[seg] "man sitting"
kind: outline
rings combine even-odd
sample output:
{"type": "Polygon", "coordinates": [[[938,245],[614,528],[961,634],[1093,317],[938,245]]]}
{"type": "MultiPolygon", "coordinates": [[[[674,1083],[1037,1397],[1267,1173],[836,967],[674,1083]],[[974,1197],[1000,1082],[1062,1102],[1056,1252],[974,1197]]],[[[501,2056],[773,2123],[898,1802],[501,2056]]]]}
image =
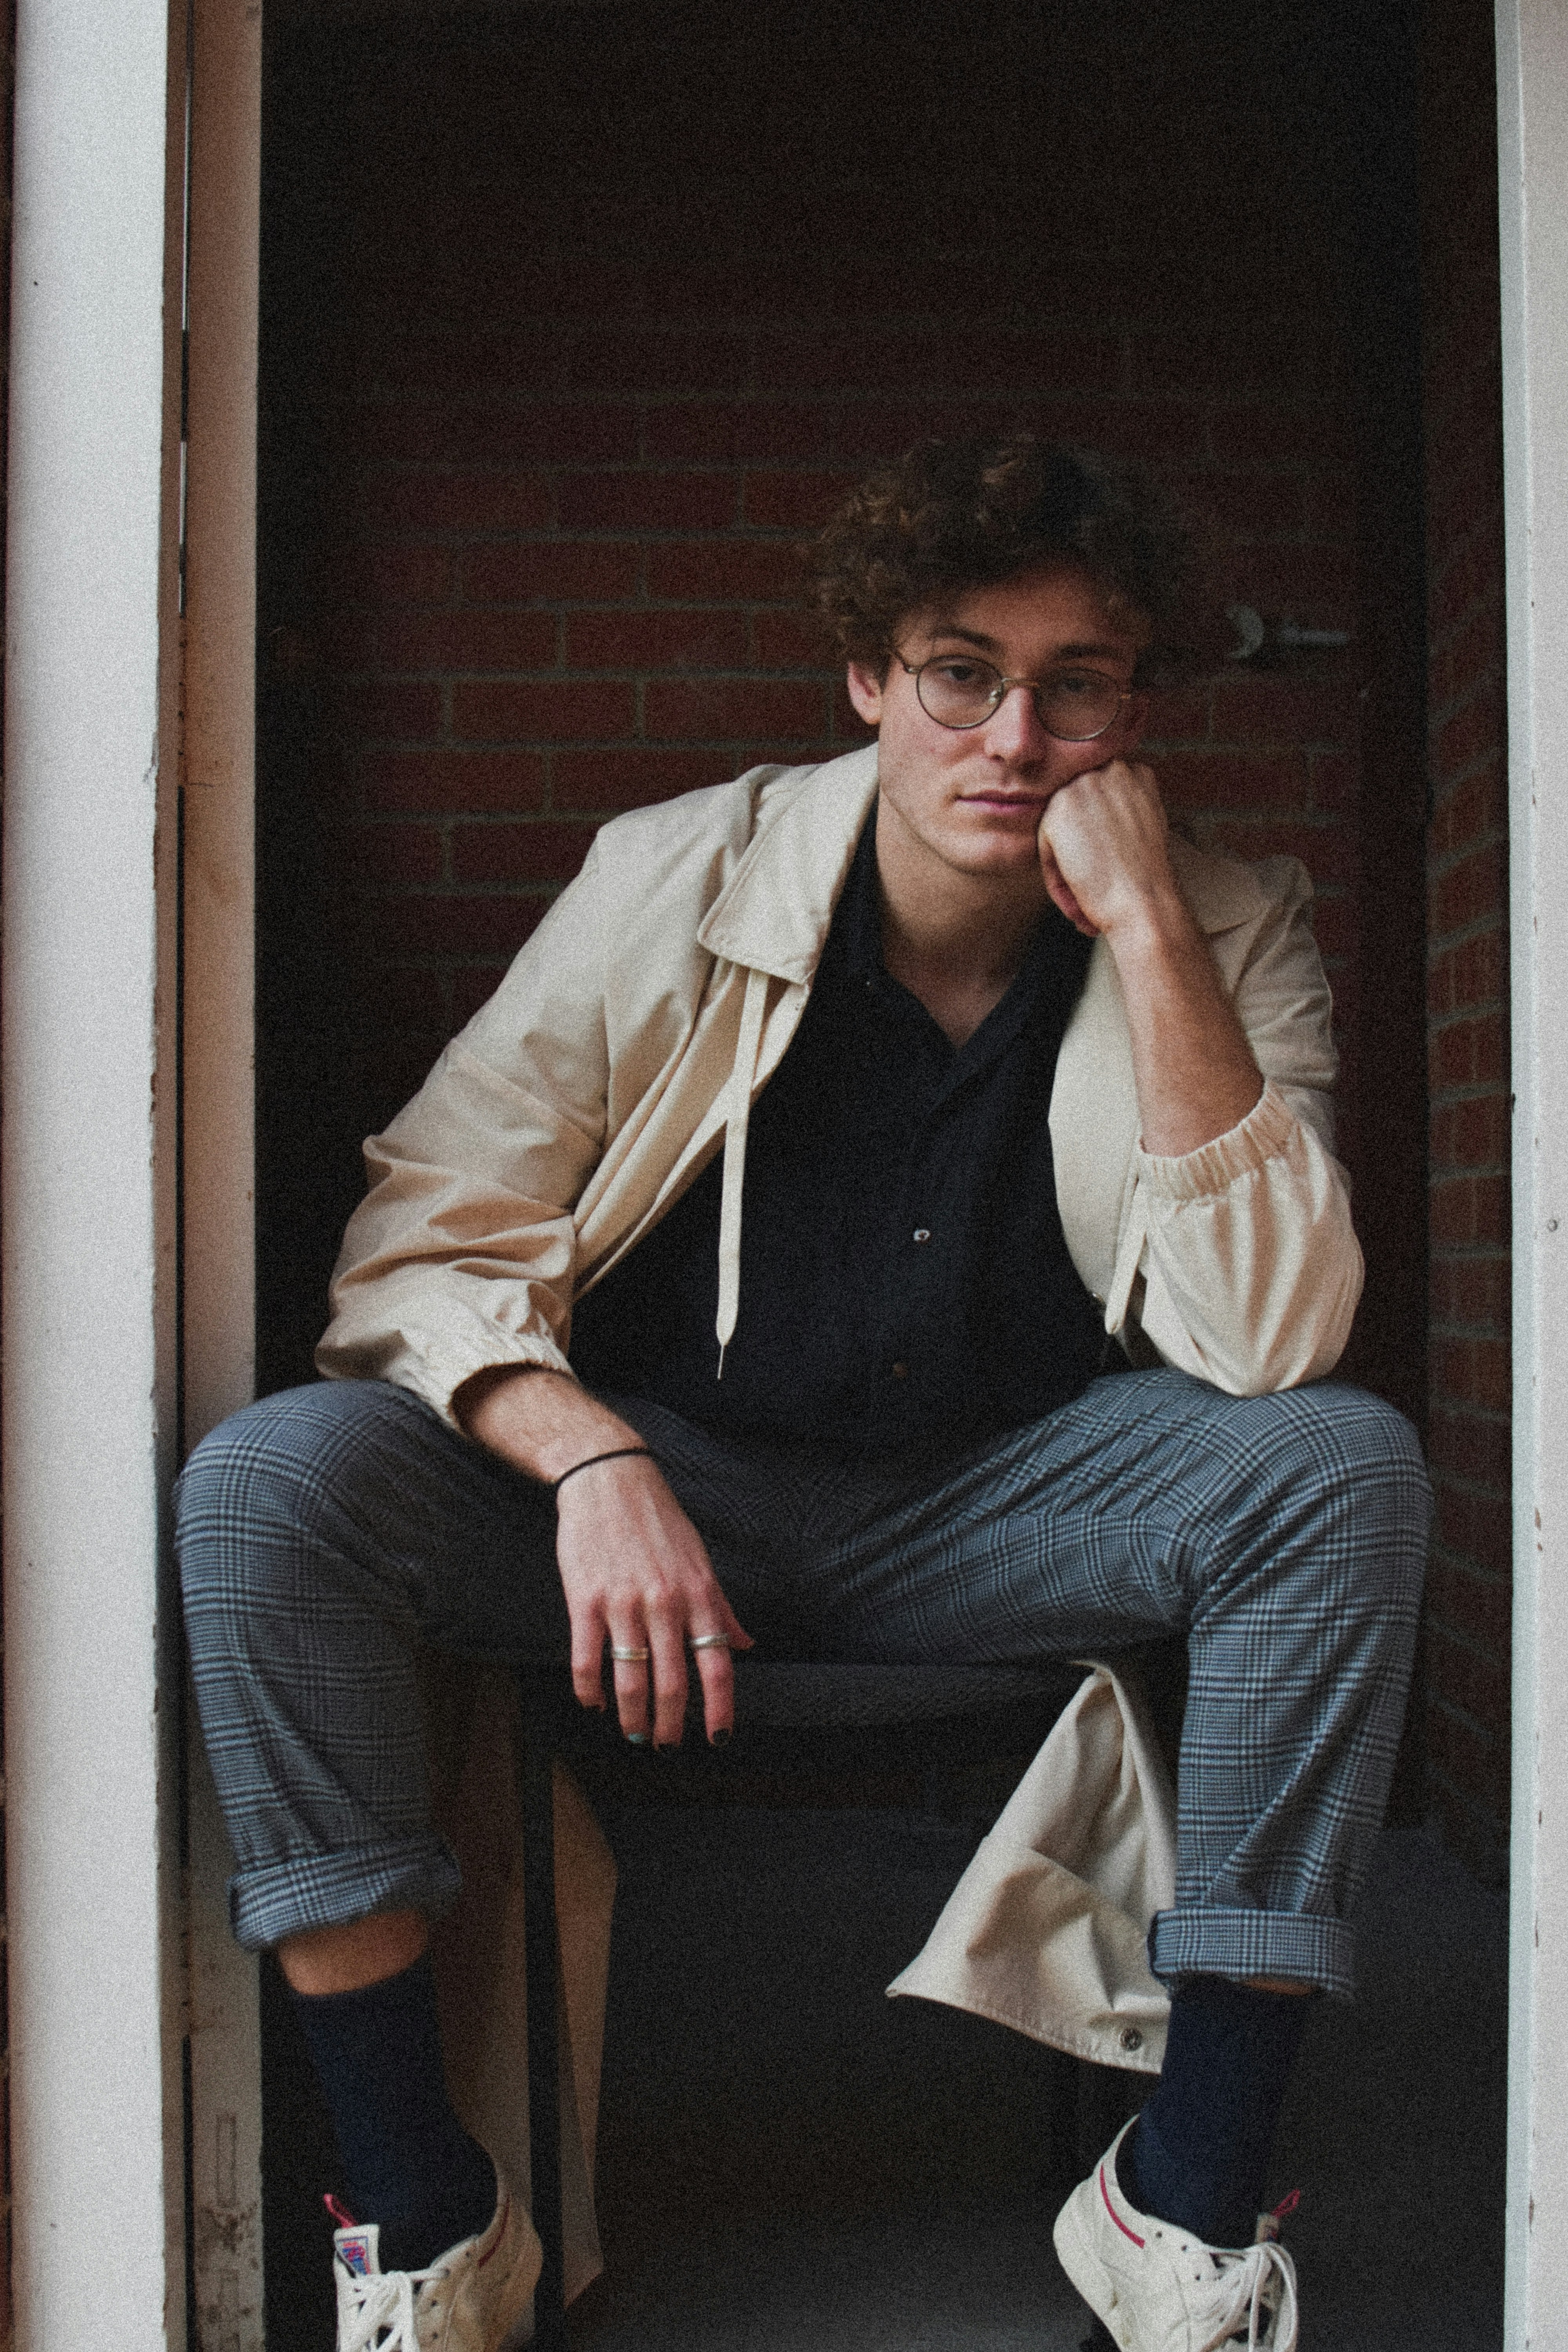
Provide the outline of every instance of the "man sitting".
{"type": "Polygon", "coordinates": [[[816,593],[876,744],[816,768],[768,768],[608,824],[500,987],[368,1156],[372,1188],[349,1227],[319,1363],[328,1381],[250,1406],[200,1447],[183,1480],[180,1547],[202,1718],[237,1858],[232,1916],[247,1948],[276,1947],[331,2105],[353,2193],[423,2346],[497,2352],[533,2284],[532,2234],[447,2103],[426,1944],[458,1874],[429,1818],[408,1642],[569,1652],[578,1699],[602,1707],[605,1647],[626,1738],[679,1743],[693,1658],[710,1740],[731,1729],[733,1649],[799,1640],[840,1659],[1019,1663],[1183,1634],[1190,1649],[1174,1903],[1151,1931],[1151,1964],[1173,1994],[1166,2065],[1152,2101],[1058,2217],[1056,2242],[1072,2281],[1131,2352],[1196,2352],[1234,2334],[1289,2352],[1296,2339],[1294,2273],[1259,2210],[1275,2120],[1311,1991],[1351,1989],[1350,1905],[1383,1812],[1408,1681],[1429,1503],[1412,1431],[1377,1400],[1327,1382],[1351,1328],[1362,1266],[1330,1132],[1331,1017],[1300,866],[1204,856],[1171,835],[1141,742],[1151,666],[1180,621],[1189,560],[1181,527],[1138,472],[1021,437],[922,446],[852,497],[820,544],[816,593]]]}

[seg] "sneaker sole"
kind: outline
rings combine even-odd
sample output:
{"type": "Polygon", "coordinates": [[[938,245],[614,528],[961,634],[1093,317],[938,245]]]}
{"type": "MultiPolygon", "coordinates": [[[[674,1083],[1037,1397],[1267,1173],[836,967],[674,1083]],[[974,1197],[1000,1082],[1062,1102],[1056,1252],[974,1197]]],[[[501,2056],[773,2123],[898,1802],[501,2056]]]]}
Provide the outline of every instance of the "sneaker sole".
{"type": "Polygon", "coordinates": [[[1117,2344],[1131,2352],[1131,2339],[1121,2313],[1114,2278],[1094,2249],[1091,2235],[1080,2210],[1080,2201],[1092,2184],[1085,2182],[1076,2190],[1058,2213],[1053,2231],[1053,2242],[1063,2269],[1081,2298],[1102,2322],[1117,2344]]]}

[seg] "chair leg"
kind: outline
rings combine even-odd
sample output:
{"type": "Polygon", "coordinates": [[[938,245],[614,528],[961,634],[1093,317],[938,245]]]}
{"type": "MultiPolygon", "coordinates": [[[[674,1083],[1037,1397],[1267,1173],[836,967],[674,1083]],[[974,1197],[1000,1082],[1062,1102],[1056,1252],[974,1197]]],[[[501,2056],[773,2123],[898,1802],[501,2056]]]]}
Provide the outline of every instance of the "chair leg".
{"type": "Polygon", "coordinates": [[[531,1707],[525,1684],[521,1689],[521,1711],[516,1735],[516,1757],[523,1835],[530,2145],[532,2216],[542,2247],[542,2269],[534,2294],[534,2352],[563,2352],[565,2342],[557,1982],[558,1948],[553,1844],[553,1759],[547,1707],[531,1707]]]}

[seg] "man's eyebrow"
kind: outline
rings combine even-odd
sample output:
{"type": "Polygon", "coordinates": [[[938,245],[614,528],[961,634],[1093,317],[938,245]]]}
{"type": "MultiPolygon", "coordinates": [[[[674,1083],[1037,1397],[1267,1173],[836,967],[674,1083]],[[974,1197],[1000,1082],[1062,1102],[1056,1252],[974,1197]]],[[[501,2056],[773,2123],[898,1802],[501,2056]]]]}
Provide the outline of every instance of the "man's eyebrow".
{"type": "MultiPolygon", "coordinates": [[[[1055,658],[1059,661],[1095,659],[1114,660],[1124,656],[1129,649],[1125,644],[1084,642],[1065,645],[1056,649],[1055,658]]],[[[956,638],[989,654],[998,654],[1004,651],[1000,642],[985,635],[946,623],[938,623],[928,633],[931,641],[941,638],[956,638]]]]}

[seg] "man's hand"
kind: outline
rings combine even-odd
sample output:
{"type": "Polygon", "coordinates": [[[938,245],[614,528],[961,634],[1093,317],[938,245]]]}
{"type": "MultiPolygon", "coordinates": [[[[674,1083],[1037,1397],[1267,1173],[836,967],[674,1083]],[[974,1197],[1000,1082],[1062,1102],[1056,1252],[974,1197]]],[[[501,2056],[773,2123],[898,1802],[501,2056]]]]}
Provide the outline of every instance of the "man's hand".
{"type": "MultiPolygon", "coordinates": [[[[582,1705],[604,1707],[604,1648],[648,1649],[650,1662],[614,1661],[614,1681],[619,1722],[627,1736],[647,1736],[652,1695],[654,1743],[677,1746],[682,1738],[688,1691],[686,1643],[703,1634],[721,1633],[735,1649],[752,1646],[717,1583],[705,1547],[652,1459],[641,1454],[595,1464],[569,1480],[558,1496],[557,1559],[571,1622],[573,1685],[582,1705]]],[[[529,1475],[552,1481],[589,1456],[642,1444],[637,1433],[563,1373],[497,1368],[467,1382],[455,1402],[458,1417],[468,1433],[529,1475]]],[[[733,1682],[730,1649],[706,1646],[696,1652],[710,1741],[733,1728],[733,1682]]]]}
{"type": "Polygon", "coordinates": [[[1152,769],[1115,760],[1059,787],[1048,802],[1038,830],[1042,876],[1055,903],[1082,932],[1104,937],[1115,961],[1127,1012],[1144,1150],[1175,1157],[1191,1152],[1240,1123],[1260,1098],[1264,1080],[1221,982],[1208,947],[1182,898],[1170,862],[1168,825],[1152,769]]]}

